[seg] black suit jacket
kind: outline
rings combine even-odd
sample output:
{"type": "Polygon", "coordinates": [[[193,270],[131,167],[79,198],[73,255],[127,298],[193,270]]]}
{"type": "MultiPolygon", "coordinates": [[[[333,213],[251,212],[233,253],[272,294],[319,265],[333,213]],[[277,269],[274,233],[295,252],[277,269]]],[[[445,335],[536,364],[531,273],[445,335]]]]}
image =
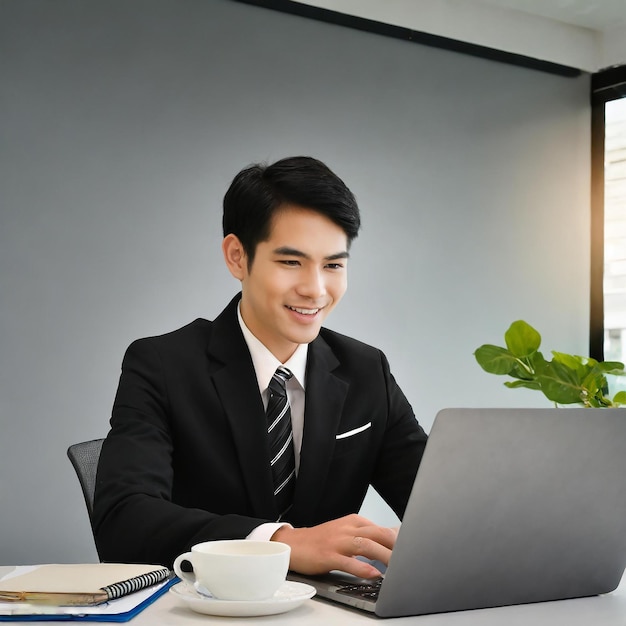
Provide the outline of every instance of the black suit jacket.
{"type": "MultiPolygon", "coordinates": [[[[101,560],[171,564],[176,556],[200,541],[244,537],[260,524],[277,519],[269,460],[264,410],[252,361],[236,317],[238,295],[213,323],[201,318],[170,334],[135,341],[126,352],[111,420],[111,429],[103,445],[97,476],[93,522],[98,550],[101,560]]],[[[371,483],[398,515],[402,517],[427,438],[391,374],[385,357],[381,351],[324,328],[308,349],[304,434],[293,506],[287,518],[295,527],[314,525],[358,511],[371,483]],[[370,424],[367,428],[349,437],[341,435],[370,424]]]]}

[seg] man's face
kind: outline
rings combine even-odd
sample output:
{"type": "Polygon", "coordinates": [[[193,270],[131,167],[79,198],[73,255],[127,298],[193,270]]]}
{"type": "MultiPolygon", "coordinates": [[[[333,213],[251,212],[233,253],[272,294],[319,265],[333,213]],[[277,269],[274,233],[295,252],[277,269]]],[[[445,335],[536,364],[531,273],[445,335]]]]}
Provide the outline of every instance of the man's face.
{"type": "Polygon", "coordinates": [[[281,362],[285,362],[293,353],[299,344],[308,343],[316,338],[323,322],[345,293],[347,286],[348,241],[345,232],[328,218],[314,211],[294,206],[288,206],[279,210],[273,218],[269,240],[258,243],[251,267],[243,266],[241,312],[244,321],[251,331],[281,362]]]}

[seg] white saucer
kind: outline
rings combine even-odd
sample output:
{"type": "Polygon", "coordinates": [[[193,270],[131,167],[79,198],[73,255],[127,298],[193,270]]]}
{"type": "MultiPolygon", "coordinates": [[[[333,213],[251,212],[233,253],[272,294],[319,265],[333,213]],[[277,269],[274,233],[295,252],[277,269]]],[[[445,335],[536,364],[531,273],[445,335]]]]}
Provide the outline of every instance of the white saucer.
{"type": "Polygon", "coordinates": [[[199,593],[184,583],[175,584],[169,591],[187,605],[191,609],[199,613],[217,616],[235,616],[242,617],[272,615],[286,612],[294,609],[316,593],[315,588],[307,584],[290,581],[286,581],[279,589],[271,599],[257,601],[243,601],[219,600],[199,593]]]}

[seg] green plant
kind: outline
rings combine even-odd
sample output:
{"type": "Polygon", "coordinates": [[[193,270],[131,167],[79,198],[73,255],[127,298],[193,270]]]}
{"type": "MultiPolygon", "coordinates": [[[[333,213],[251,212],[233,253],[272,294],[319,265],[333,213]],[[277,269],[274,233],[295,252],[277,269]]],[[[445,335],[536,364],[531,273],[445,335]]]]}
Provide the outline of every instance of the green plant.
{"type": "Polygon", "coordinates": [[[490,374],[507,375],[515,379],[504,383],[507,387],[514,388],[522,387],[541,391],[546,397],[557,405],[562,404],[581,404],[585,407],[617,407],[626,403],[626,391],[620,391],[610,400],[606,375],[625,375],[624,364],[620,362],[600,362],[591,358],[552,351],[553,357],[551,361],[546,360],[540,351],[541,334],[522,319],[512,323],[504,336],[506,348],[488,344],[482,345],[475,351],[474,356],[481,367],[490,374]]]}

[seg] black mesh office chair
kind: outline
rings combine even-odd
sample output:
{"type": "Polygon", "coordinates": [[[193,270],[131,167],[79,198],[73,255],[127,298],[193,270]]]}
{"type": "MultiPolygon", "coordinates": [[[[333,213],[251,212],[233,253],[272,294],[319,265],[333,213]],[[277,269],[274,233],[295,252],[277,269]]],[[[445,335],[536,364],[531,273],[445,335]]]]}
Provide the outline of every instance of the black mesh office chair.
{"type": "Polygon", "coordinates": [[[92,522],[93,505],[97,468],[102,445],[104,439],[96,439],[70,445],[67,454],[75,470],[80,483],[87,508],[89,516],[90,522],[92,522]]]}

